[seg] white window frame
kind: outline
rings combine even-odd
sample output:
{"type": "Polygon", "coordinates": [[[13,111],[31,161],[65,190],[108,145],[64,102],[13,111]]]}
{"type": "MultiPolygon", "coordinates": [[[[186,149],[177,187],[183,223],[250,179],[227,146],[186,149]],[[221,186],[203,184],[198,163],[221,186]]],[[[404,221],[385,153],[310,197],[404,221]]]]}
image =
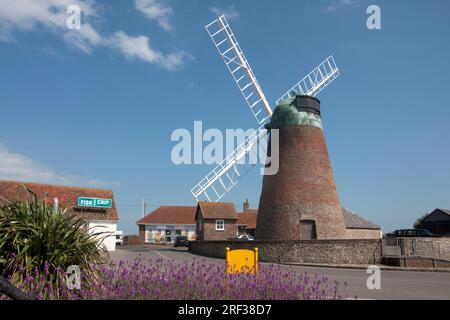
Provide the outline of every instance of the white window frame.
{"type": "Polygon", "coordinates": [[[225,221],[223,220],[215,220],[215,230],[218,231],[224,231],[225,229],[225,221]],[[222,228],[220,228],[218,227],[219,223],[220,222],[221,222],[222,228]]]}

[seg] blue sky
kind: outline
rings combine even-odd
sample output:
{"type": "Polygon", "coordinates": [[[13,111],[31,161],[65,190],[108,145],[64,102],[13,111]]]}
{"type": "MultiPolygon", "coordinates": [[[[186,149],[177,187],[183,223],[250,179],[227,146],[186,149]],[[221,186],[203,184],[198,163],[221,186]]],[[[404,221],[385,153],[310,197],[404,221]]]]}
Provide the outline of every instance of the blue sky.
{"type": "MultiPolygon", "coordinates": [[[[449,125],[450,23],[450,2],[445,0],[423,1],[373,1],[333,0],[311,1],[250,1],[150,0],[130,1],[34,0],[12,1],[0,0],[0,178],[107,188],[113,188],[121,219],[119,227],[127,233],[137,233],[135,222],[141,215],[140,200],[145,197],[153,210],[158,205],[195,205],[189,190],[213,168],[205,165],[175,166],[170,159],[172,130],[179,128],[192,129],[194,120],[202,120],[204,128],[254,128],[256,124],[204,29],[217,13],[225,13],[267,97],[271,103],[327,56],[332,53],[343,75],[320,94],[325,134],[342,205],[378,224],[386,231],[402,227],[410,227],[417,217],[438,207],[450,208],[450,134],[449,125]],[[65,27],[65,7],[70,4],[79,4],[83,11],[81,31],[69,31],[65,27]],[[380,5],[382,15],[382,30],[368,30],[366,8],[371,4],[380,5]]],[[[254,208],[258,204],[262,179],[258,170],[254,170],[223,200],[237,203],[238,209],[247,197],[254,208]]]]}

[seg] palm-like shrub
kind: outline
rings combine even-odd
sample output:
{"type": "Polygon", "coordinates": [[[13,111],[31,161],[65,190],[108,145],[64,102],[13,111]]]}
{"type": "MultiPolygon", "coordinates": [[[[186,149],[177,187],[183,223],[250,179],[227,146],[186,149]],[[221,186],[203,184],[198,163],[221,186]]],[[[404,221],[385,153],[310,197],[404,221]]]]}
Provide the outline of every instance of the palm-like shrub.
{"type": "Polygon", "coordinates": [[[0,207],[0,274],[9,275],[15,272],[15,275],[52,270],[61,269],[65,270],[69,265],[77,265],[85,272],[92,271],[92,264],[105,262],[107,253],[99,240],[105,233],[88,233],[88,222],[67,213],[65,209],[55,210],[43,201],[38,201],[35,196],[32,201],[22,202],[7,202],[0,207]]]}

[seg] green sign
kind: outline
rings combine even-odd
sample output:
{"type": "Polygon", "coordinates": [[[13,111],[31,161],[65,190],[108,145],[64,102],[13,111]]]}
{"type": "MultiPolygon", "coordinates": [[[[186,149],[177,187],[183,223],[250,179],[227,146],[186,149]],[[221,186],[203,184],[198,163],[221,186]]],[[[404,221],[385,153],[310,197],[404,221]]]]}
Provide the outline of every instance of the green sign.
{"type": "Polygon", "coordinates": [[[87,197],[78,197],[78,206],[81,207],[88,207],[107,208],[111,208],[112,204],[112,199],[93,198],[87,197]]]}

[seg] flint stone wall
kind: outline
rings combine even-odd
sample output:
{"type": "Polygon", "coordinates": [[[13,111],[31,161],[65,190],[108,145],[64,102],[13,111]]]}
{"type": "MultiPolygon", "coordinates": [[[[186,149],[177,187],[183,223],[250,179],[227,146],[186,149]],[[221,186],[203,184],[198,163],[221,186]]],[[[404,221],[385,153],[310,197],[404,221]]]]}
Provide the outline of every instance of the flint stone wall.
{"type": "Polygon", "coordinates": [[[357,240],[271,240],[245,241],[195,241],[191,242],[190,251],[195,254],[224,259],[226,247],[233,249],[252,249],[257,246],[259,252],[259,261],[263,262],[284,263],[307,263],[330,264],[347,264],[362,265],[377,264],[381,263],[382,257],[381,240],[377,239],[357,240]]]}
{"type": "Polygon", "coordinates": [[[414,256],[425,257],[450,260],[450,238],[399,238],[398,243],[400,247],[401,252],[401,256],[414,256]]]}

